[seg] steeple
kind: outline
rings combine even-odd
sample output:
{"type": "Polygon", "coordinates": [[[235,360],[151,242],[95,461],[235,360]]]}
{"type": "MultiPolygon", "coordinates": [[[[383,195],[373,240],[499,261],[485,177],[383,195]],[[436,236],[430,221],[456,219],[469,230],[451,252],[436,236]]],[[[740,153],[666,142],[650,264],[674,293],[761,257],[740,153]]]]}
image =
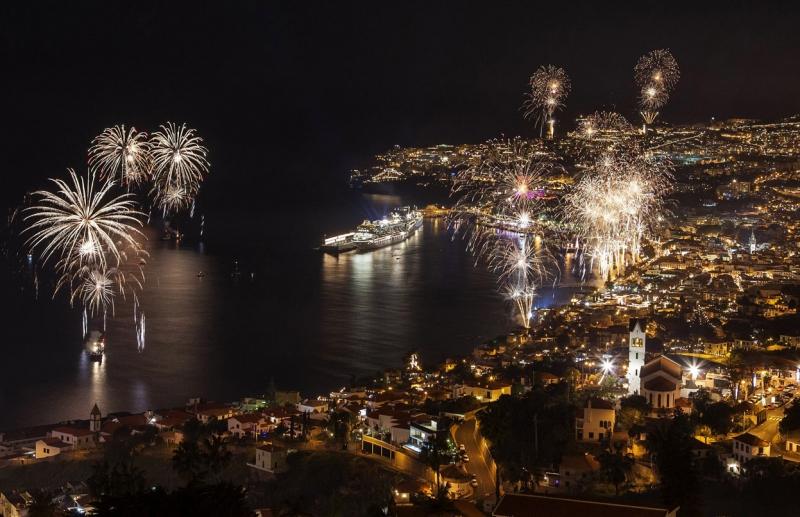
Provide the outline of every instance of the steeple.
{"type": "Polygon", "coordinates": [[[102,416],[97,403],[95,403],[90,413],[90,431],[95,432],[99,432],[101,427],[101,420],[102,416]]]}
{"type": "Polygon", "coordinates": [[[756,238],[754,234],[754,230],[751,230],[751,234],[749,240],[749,249],[751,254],[755,252],[757,247],[757,243],[756,238]]]}
{"type": "Polygon", "coordinates": [[[646,328],[646,320],[640,319],[631,319],[629,325],[629,358],[627,374],[628,382],[628,391],[629,395],[638,394],[640,389],[640,371],[645,362],[646,328]]]}

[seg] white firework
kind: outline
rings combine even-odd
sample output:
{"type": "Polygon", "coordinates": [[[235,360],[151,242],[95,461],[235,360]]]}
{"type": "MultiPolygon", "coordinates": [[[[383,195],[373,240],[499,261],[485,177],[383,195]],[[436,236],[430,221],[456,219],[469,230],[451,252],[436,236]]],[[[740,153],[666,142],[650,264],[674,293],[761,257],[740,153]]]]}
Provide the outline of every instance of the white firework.
{"type": "MultiPolygon", "coordinates": [[[[181,191],[184,197],[190,201],[196,194],[203,179],[208,172],[209,166],[206,147],[202,145],[202,138],[196,135],[194,129],[187,128],[185,124],[178,125],[168,121],[166,126],[160,126],[160,130],[152,134],[150,141],[151,151],[153,162],[153,188],[157,202],[161,208],[166,210],[168,199],[163,193],[181,191]]],[[[189,205],[188,201],[185,206],[189,205]]]]}
{"type": "Polygon", "coordinates": [[[569,77],[564,69],[551,65],[543,65],[538,68],[529,79],[530,90],[527,95],[527,99],[523,105],[524,113],[526,118],[534,118],[539,126],[541,136],[545,125],[549,124],[551,136],[554,122],[552,118],[556,111],[563,108],[565,101],[571,90],[571,83],[569,77]]]}
{"type": "Polygon", "coordinates": [[[137,239],[144,238],[140,229],[145,214],[139,211],[132,195],[128,194],[115,195],[111,192],[115,182],[110,178],[98,184],[94,172],[88,172],[85,178],[77,175],[74,170],[69,169],[70,183],[60,179],[50,179],[57,186],[54,191],[37,191],[38,202],[27,210],[28,214],[25,219],[29,224],[25,230],[33,233],[27,242],[32,249],[40,249],[44,263],[54,256],[59,258],[59,268],[63,271],[76,271],[86,264],[94,264],[106,268],[109,258],[117,266],[123,258],[121,250],[125,247],[138,251],[142,249],[137,239]]]}
{"type": "Polygon", "coordinates": [[[151,170],[151,161],[149,151],[149,145],[146,133],[139,132],[133,127],[126,129],[125,125],[118,125],[106,129],[92,141],[93,145],[89,150],[89,166],[98,170],[101,179],[118,178],[122,185],[134,185],[144,181],[149,177],[151,170]]]}

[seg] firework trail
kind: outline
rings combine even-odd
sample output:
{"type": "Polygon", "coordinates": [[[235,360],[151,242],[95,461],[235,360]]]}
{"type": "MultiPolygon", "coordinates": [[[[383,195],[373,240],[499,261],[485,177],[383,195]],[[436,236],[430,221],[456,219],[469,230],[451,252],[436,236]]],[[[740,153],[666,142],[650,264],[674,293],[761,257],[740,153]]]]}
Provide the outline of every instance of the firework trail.
{"type": "Polygon", "coordinates": [[[542,136],[545,124],[549,124],[549,136],[552,137],[554,132],[554,125],[553,114],[558,110],[563,108],[565,101],[571,90],[571,83],[569,77],[564,69],[550,65],[543,65],[538,68],[529,79],[530,90],[523,105],[524,113],[526,118],[533,118],[540,129],[540,137],[542,136]]]}
{"type": "Polygon", "coordinates": [[[149,150],[149,145],[146,133],[139,132],[133,127],[126,130],[125,125],[118,125],[106,129],[92,141],[92,145],[89,150],[89,166],[99,171],[100,179],[119,178],[120,184],[129,186],[143,182],[149,177],[152,166],[149,150]]]}
{"type": "Polygon", "coordinates": [[[563,172],[559,165],[547,159],[538,146],[518,139],[489,141],[484,147],[482,160],[459,173],[454,183],[452,195],[458,198],[449,220],[450,227],[466,239],[468,249],[474,253],[477,262],[485,260],[491,270],[497,273],[501,292],[514,304],[523,327],[529,328],[532,305],[537,290],[546,274],[545,259],[548,255],[545,249],[533,245],[536,236],[542,232],[539,218],[543,213],[544,180],[548,175],[563,172]]]}
{"type": "Polygon", "coordinates": [[[145,347],[145,315],[142,311],[139,316],[138,320],[135,326],[136,337],[137,341],[137,348],[139,352],[143,351],[145,347]]]}
{"type": "Polygon", "coordinates": [[[639,92],[639,102],[640,112],[645,124],[649,125],[653,123],[658,115],[658,111],[667,103],[670,94],[676,85],[680,77],[680,70],[676,60],[667,49],[652,50],[640,58],[634,69],[634,76],[639,92]]]}

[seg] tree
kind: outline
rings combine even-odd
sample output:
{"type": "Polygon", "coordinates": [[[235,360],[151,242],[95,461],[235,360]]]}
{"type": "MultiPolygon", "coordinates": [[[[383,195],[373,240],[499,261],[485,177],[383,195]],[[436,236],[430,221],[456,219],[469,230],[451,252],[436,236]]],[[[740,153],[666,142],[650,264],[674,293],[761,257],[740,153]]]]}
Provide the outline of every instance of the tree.
{"type": "Polygon", "coordinates": [[[342,444],[342,448],[346,450],[348,445],[351,431],[356,422],[355,416],[351,413],[347,411],[336,411],[332,414],[328,424],[328,428],[333,434],[336,441],[342,444]]]}
{"type": "Polygon", "coordinates": [[[704,425],[708,426],[713,433],[719,435],[726,435],[733,427],[733,422],[734,410],[730,405],[725,402],[717,402],[707,406],[701,417],[701,421],[704,425]]]}
{"type": "Polygon", "coordinates": [[[391,499],[391,488],[394,475],[385,469],[378,463],[362,457],[331,452],[316,452],[301,451],[290,455],[287,459],[289,470],[264,487],[269,503],[277,515],[305,516],[310,515],[341,516],[360,516],[383,515],[382,509],[387,507],[391,499]]]}
{"type": "Polygon", "coordinates": [[[650,411],[651,407],[644,396],[638,395],[631,395],[620,399],[619,425],[623,429],[629,431],[636,426],[644,424],[645,418],[650,411]]]}
{"type": "Polygon", "coordinates": [[[504,478],[513,481],[530,481],[530,473],[538,467],[549,467],[560,462],[563,452],[574,436],[573,407],[563,399],[550,397],[544,390],[537,388],[522,397],[503,396],[478,414],[483,435],[492,443],[492,456],[502,466],[504,478]]]}
{"type": "Polygon", "coordinates": [[[650,452],[654,457],[661,483],[662,495],[664,501],[669,508],[681,506],[681,515],[701,515],[699,477],[695,469],[692,452],[694,438],[692,434],[692,425],[690,419],[680,409],[674,413],[673,419],[660,419],[653,432],[649,433],[646,444],[650,452]]]}
{"type": "Polygon", "coordinates": [[[795,403],[785,409],[784,415],[779,424],[780,432],[785,435],[790,431],[800,429],[800,404],[795,403]]]}
{"type": "Polygon", "coordinates": [[[56,517],[60,516],[59,506],[55,500],[52,493],[44,490],[36,490],[31,493],[33,499],[29,507],[27,513],[28,517],[56,517]]]}
{"type": "Polygon", "coordinates": [[[223,471],[230,463],[233,454],[228,450],[226,440],[219,434],[213,434],[203,440],[203,462],[208,472],[219,482],[223,471]]]}
{"type": "MultiPolygon", "coordinates": [[[[442,465],[449,463],[452,458],[452,453],[449,440],[445,432],[440,431],[430,436],[423,446],[420,455],[420,460],[435,472],[436,490],[437,495],[441,493],[442,485],[440,475],[440,470],[442,465]]],[[[449,428],[449,426],[442,425],[443,429],[449,428]]]]}
{"type": "Polygon", "coordinates": [[[619,486],[626,481],[628,473],[632,470],[633,460],[622,454],[621,449],[613,452],[607,450],[598,457],[604,477],[615,487],[615,494],[619,496],[619,486]]]}
{"type": "Polygon", "coordinates": [[[201,482],[206,476],[208,472],[204,459],[203,453],[197,442],[184,439],[178,446],[173,453],[172,464],[175,470],[190,486],[201,482]]]}
{"type": "Polygon", "coordinates": [[[227,448],[227,442],[220,431],[221,427],[218,422],[210,421],[208,425],[203,425],[191,420],[184,427],[184,439],[174,451],[172,461],[173,467],[176,471],[190,486],[204,483],[209,475],[219,482],[222,472],[229,463],[232,455],[227,448]]]}

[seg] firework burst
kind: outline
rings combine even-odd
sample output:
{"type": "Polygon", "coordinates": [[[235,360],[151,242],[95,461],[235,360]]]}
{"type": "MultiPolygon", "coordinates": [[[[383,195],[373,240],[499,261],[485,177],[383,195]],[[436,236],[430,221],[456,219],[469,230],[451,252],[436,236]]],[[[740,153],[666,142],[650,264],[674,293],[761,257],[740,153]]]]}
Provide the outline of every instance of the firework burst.
{"type": "Polygon", "coordinates": [[[151,165],[148,142],[146,133],[139,132],[133,127],[126,129],[125,125],[119,125],[106,129],[92,141],[92,145],[89,150],[89,166],[99,171],[100,179],[118,178],[122,185],[135,185],[147,179],[150,175],[151,165]]]}
{"type": "Polygon", "coordinates": [[[179,125],[169,122],[166,126],[162,125],[159,130],[152,135],[150,142],[153,164],[153,189],[157,203],[165,212],[178,207],[189,206],[191,199],[195,196],[204,177],[208,172],[209,164],[206,158],[207,150],[202,144],[202,138],[196,135],[193,129],[187,128],[185,124],[179,125]],[[187,202],[175,203],[177,191],[181,193],[181,198],[187,202]]]}
{"type": "Polygon", "coordinates": [[[33,232],[27,243],[33,249],[41,248],[42,260],[46,262],[55,255],[59,258],[59,268],[64,271],[75,271],[88,264],[105,267],[111,258],[117,266],[121,262],[125,246],[136,251],[142,250],[136,239],[144,236],[140,230],[144,214],[137,209],[137,205],[130,194],[114,195],[111,191],[115,183],[110,177],[98,184],[94,172],[88,172],[85,178],[77,175],[74,170],[69,169],[70,182],[59,179],[50,179],[56,186],[55,191],[38,191],[33,194],[39,198],[37,204],[29,208],[25,219],[29,224],[25,231],[33,232]]]}
{"type": "Polygon", "coordinates": [[[543,65],[538,68],[529,79],[530,90],[523,105],[525,117],[534,119],[539,127],[541,137],[545,124],[549,125],[549,133],[552,138],[554,127],[553,115],[557,110],[562,109],[571,89],[571,83],[569,77],[564,69],[550,65],[543,65]]]}
{"type": "Polygon", "coordinates": [[[652,124],[658,115],[658,111],[667,103],[671,92],[677,84],[680,77],[680,70],[676,60],[668,50],[662,49],[651,51],[640,58],[634,69],[634,77],[639,90],[639,104],[642,118],[646,124],[652,124]]]}
{"type": "Polygon", "coordinates": [[[564,218],[577,234],[577,242],[582,245],[584,252],[590,259],[589,270],[597,266],[601,278],[608,281],[614,273],[621,274],[629,262],[635,262],[639,259],[642,241],[662,217],[663,207],[663,197],[669,186],[669,169],[666,163],[642,152],[632,152],[628,149],[614,149],[599,157],[566,198],[564,218]]]}
{"type": "Polygon", "coordinates": [[[558,165],[548,159],[540,147],[518,139],[490,141],[485,145],[482,160],[460,172],[454,183],[452,194],[458,198],[449,220],[453,233],[461,233],[468,242],[468,248],[476,255],[476,261],[485,260],[491,270],[497,273],[501,291],[516,307],[521,323],[528,328],[532,304],[536,291],[546,273],[545,263],[546,251],[539,246],[534,246],[535,236],[541,233],[540,217],[543,213],[544,181],[549,174],[564,171],[558,165]]]}

